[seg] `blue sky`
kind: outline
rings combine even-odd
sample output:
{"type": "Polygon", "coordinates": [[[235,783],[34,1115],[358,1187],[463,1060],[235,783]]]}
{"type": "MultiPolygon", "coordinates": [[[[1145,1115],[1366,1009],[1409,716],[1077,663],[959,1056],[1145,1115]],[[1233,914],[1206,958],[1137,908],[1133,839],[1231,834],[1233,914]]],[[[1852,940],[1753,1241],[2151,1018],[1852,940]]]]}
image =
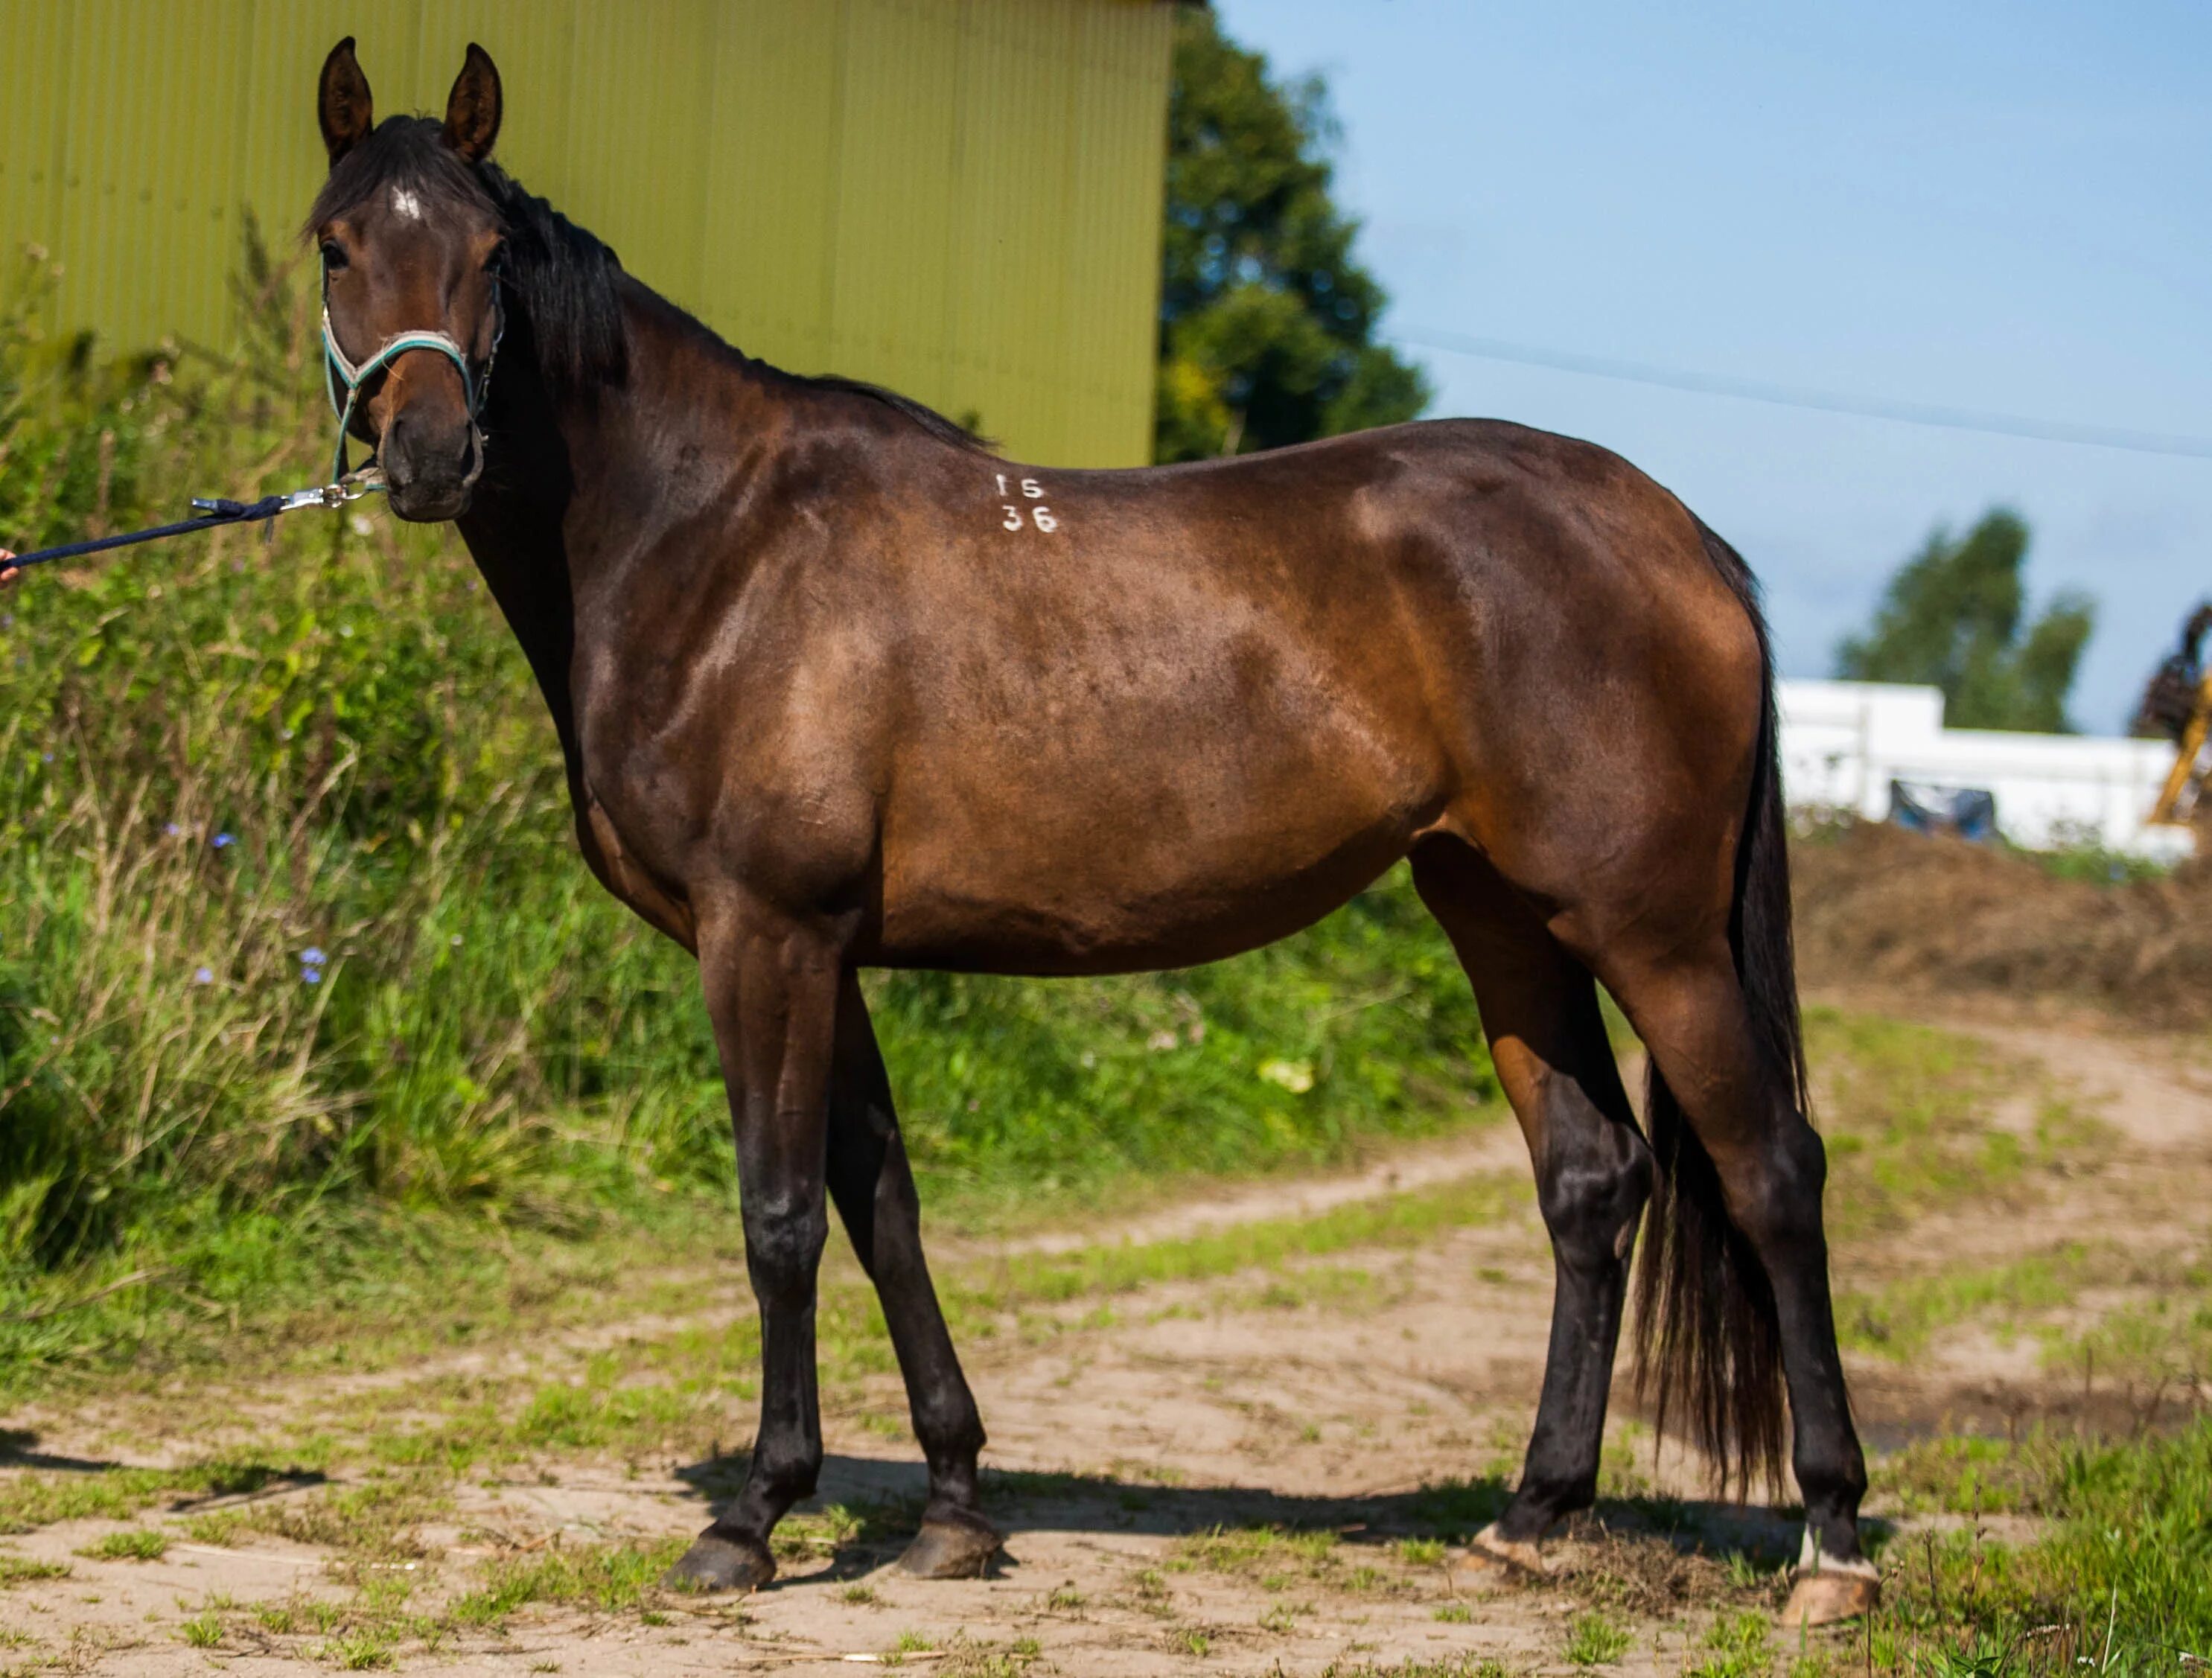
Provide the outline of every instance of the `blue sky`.
{"type": "MultiPolygon", "coordinates": [[[[1388,326],[1411,335],[1453,333],[1865,397],[2212,439],[2212,6],[1862,0],[1849,7],[1593,3],[1481,7],[1462,0],[1215,0],[1226,30],[1288,74],[1322,71],[1343,125],[1339,197],[1366,224],[1360,249],[1394,297],[1388,326]]],[[[1827,675],[1836,638],[1863,621],[1886,576],[1938,520],[1962,526],[1996,502],[2017,507],[2035,530],[2029,581],[2036,599],[2068,587],[2094,597],[2099,624],[2074,696],[2076,720],[2092,732],[2114,732],[2187,609],[2212,591],[2212,463],[1790,410],[1413,348],[1438,388],[1433,413],[1499,416],[1604,442],[1666,483],[1746,553],[1765,581],[1784,674],[1827,675]]]]}

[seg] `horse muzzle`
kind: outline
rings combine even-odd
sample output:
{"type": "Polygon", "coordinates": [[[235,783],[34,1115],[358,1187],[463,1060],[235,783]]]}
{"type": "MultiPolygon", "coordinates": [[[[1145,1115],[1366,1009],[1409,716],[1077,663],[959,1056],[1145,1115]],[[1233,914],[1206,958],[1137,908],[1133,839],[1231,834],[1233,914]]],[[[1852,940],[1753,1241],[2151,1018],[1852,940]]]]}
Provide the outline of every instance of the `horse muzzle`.
{"type": "Polygon", "coordinates": [[[389,504],[398,517],[415,522],[437,522],[456,519],[467,511],[483,465],[484,451],[481,431],[472,419],[434,420],[404,409],[387,426],[376,453],[385,475],[389,504]]]}

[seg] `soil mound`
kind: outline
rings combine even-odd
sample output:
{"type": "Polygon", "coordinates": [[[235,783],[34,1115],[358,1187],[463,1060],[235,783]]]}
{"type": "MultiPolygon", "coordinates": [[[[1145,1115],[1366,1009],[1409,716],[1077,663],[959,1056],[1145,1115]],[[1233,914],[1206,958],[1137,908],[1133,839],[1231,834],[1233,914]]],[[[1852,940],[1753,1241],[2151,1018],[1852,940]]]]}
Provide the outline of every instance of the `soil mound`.
{"type": "Polygon", "coordinates": [[[1791,847],[1799,965],[1807,984],[1844,988],[1871,984],[1931,994],[1972,990],[2099,1003],[2148,1024],[2192,1025],[2212,1022],[2212,863],[2194,860],[2162,879],[2106,884],[2055,877],[2033,860],[1983,846],[1863,823],[1791,847]]]}

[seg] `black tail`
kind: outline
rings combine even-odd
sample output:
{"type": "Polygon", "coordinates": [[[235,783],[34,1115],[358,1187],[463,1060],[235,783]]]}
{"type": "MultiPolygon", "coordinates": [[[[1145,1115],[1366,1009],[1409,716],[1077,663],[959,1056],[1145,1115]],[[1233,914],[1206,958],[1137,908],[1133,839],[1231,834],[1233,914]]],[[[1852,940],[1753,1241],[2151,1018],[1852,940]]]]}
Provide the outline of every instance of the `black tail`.
{"type": "MultiPolygon", "coordinates": [[[[1778,1322],[1771,1282],[1749,1243],[1727,1216],[1717,1170],[1655,1066],[1649,1077],[1646,1122],[1659,1170],[1637,1288],[1638,1390],[1655,1392],[1656,1425],[1663,1431],[1671,1412],[1684,1411],[1692,1436],[1717,1465],[1723,1491],[1732,1480],[1747,1493],[1757,1480],[1778,1489],[1784,1449],[1784,1401],[1778,1322]]],[[[1724,540],[1699,524],[1708,554],[1748,614],[1758,638],[1765,677],[1764,706],[1748,803],[1737,854],[1729,936],[1736,969],[1761,1043],[1803,1111],[1807,1098],[1806,1067],[1796,982],[1791,905],[1771,655],[1754,581],[1743,561],[1724,540]]]]}

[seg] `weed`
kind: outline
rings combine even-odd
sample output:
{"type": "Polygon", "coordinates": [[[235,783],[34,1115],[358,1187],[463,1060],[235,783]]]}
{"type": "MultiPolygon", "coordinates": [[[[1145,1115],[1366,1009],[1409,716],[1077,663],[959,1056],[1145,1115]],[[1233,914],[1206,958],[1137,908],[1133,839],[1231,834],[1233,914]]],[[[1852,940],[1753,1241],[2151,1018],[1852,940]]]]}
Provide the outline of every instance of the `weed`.
{"type": "Polygon", "coordinates": [[[79,1549],[76,1554],[100,1559],[158,1560],[167,1551],[170,1541],[167,1533],[154,1529],[138,1529],[107,1533],[90,1545],[79,1549]]]}
{"type": "Polygon", "coordinates": [[[1217,1528],[1182,1539],[1176,1547],[1178,1557],[1187,1562],[1222,1572],[1279,1578],[1285,1586],[1294,1576],[1320,1577],[1334,1568],[1340,1536],[1331,1530],[1296,1530],[1275,1526],[1239,1529],[1217,1528]]]}
{"type": "Polygon", "coordinates": [[[211,1514],[190,1517],[179,1523],[181,1531],[191,1542],[227,1548],[249,1525],[246,1517],[238,1511],[223,1511],[211,1514]]]}
{"type": "Polygon", "coordinates": [[[395,1655],[388,1634],[380,1631],[361,1631],[331,1640],[320,1651],[320,1657],[342,1670],[353,1671],[386,1669],[395,1664],[395,1655]]]}
{"type": "Polygon", "coordinates": [[[1462,1602],[1452,1602],[1439,1606],[1434,1610],[1432,1617],[1438,1621],[1455,1624],[1466,1624],[1473,1622],[1473,1612],[1470,1606],[1462,1602]]]}
{"type": "Polygon", "coordinates": [[[1445,1559],[1446,1546],[1441,1539],[1428,1537],[1416,1537],[1401,1540],[1394,1547],[1400,1560],[1410,1566],[1426,1567],[1440,1566],[1445,1559]]]}
{"type": "Polygon", "coordinates": [[[0,1552],[0,1588],[23,1583],[40,1582],[68,1577],[72,1571],[68,1564],[40,1560],[6,1552],[0,1552]]]}
{"type": "Polygon", "coordinates": [[[1628,1649],[1632,1640],[1626,1630],[1600,1613],[1586,1613],[1577,1616],[1571,1624],[1565,1656],[1571,1663],[1584,1667],[1614,1664],[1628,1649]]]}
{"type": "Polygon", "coordinates": [[[635,1610],[686,1546],[684,1539],[673,1538],[641,1548],[619,1544],[589,1547],[559,1546],[525,1557],[495,1559],[486,1567],[479,1587],[456,1600],[447,1612],[457,1625],[496,1626],[523,1606],[536,1603],[574,1604],[611,1613],[635,1610]]]}
{"type": "Polygon", "coordinates": [[[356,1560],[402,1560],[419,1558],[423,1553],[415,1529],[450,1507],[450,1496],[441,1478],[420,1472],[374,1478],[359,1486],[325,1492],[313,1498],[275,1505],[252,1513],[252,1526],[297,1542],[331,1547],[356,1560]]]}
{"type": "Polygon", "coordinates": [[[1767,1615],[1753,1609],[1717,1619],[1702,1640],[1703,1657],[1694,1664],[1686,1667],[1687,1678],[1767,1678],[1773,1659],[1770,1640],[1771,1623],[1767,1615]]]}
{"type": "Polygon", "coordinates": [[[179,1628],[179,1636],[188,1645],[197,1648],[209,1649],[219,1646],[222,1639],[223,1627],[221,1617],[211,1610],[183,1623],[179,1628]]]}

